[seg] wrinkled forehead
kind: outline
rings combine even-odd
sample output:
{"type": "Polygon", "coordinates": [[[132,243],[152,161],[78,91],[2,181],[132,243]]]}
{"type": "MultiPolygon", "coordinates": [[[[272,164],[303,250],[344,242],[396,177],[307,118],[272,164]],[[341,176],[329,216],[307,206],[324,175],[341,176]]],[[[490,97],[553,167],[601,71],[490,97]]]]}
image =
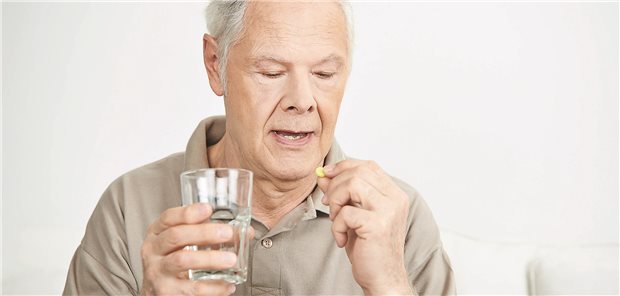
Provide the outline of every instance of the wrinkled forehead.
{"type": "Polygon", "coordinates": [[[348,50],[347,23],[341,4],[336,1],[250,1],[244,17],[244,31],[240,42],[250,42],[254,48],[287,46],[288,47],[320,46],[341,48],[344,56],[348,50]]]}

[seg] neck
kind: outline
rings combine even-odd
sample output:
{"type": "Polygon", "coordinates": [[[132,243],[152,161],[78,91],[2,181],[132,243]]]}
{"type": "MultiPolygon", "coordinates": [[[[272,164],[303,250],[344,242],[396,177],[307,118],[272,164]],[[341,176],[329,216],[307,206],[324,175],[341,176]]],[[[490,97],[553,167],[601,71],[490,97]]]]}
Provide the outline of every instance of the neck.
{"type": "Polygon", "coordinates": [[[239,152],[226,133],[222,139],[214,145],[207,147],[207,156],[210,167],[227,167],[244,168],[252,170],[254,174],[252,206],[252,214],[253,218],[261,222],[269,229],[276,225],[284,216],[296,207],[310,195],[316,184],[316,177],[311,174],[303,179],[293,180],[283,180],[275,178],[263,170],[259,169],[253,169],[253,165],[244,165],[239,152]]]}

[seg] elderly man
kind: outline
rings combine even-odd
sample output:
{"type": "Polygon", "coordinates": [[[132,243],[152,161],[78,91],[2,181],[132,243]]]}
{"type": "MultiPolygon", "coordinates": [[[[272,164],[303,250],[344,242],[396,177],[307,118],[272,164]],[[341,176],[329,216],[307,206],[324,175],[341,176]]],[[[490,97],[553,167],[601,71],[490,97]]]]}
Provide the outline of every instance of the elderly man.
{"type": "Polygon", "coordinates": [[[342,2],[264,1],[215,1],[207,9],[208,34],[204,34],[204,61],[211,88],[216,95],[224,97],[226,116],[204,119],[191,137],[185,151],[129,172],[113,182],[103,195],[90,220],[85,235],[72,260],[64,294],[145,294],[259,295],[398,294],[455,294],[454,281],[448,257],[442,247],[437,227],[426,204],[410,186],[388,175],[374,162],[348,159],[333,139],[338,113],[351,65],[351,29],[346,7],[342,2]],[[234,254],[221,251],[189,251],[182,248],[187,245],[219,243],[231,239],[232,232],[228,225],[206,223],[213,209],[203,204],[180,207],[179,175],[182,171],[207,167],[232,167],[249,169],[255,174],[252,206],[254,237],[247,283],[237,286],[221,281],[192,281],[187,278],[186,270],[200,268],[229,268],[235,263],[234,254]],[[315,167],[325,166],[326,177],[316,180],[315,167]]]}

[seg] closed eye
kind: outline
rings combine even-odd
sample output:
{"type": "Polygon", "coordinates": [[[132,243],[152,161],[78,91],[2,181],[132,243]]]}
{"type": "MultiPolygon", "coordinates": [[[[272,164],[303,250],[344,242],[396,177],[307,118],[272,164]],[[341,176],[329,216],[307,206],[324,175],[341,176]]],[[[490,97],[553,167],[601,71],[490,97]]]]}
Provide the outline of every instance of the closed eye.
{"type": "Polygon", "coordinates": [[[259,74],[263,75],[265,77],[272,79],[278,78],[284,75],[282,72],[263,72],[259,74]]]}
{"type": "Polygon", "coordinates": [[[335,74],[334,72],[316,72],[313,74],[319,78],[324,79],[328,79],[332,78],[335,74]]]}

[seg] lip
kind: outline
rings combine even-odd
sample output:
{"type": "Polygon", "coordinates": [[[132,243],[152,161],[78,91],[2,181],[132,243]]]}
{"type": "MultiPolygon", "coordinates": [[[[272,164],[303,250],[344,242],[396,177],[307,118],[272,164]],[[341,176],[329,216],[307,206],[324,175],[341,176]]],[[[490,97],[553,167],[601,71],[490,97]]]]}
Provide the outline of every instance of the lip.
{"type": "Polygon", "coordinates": [[[272,137],[276,140],[276,142],[284,146],[293,147],[299,148],[304,146],[312,140],[314,136],[314,132],[310,131],[301,131],[281,130],[272,130],[270,133],[272,137]],[[288,139],[277,134],[278,133],[304,133],[307,135],[299,139],[294,140],[288,139]]]}

